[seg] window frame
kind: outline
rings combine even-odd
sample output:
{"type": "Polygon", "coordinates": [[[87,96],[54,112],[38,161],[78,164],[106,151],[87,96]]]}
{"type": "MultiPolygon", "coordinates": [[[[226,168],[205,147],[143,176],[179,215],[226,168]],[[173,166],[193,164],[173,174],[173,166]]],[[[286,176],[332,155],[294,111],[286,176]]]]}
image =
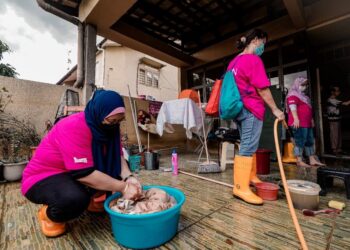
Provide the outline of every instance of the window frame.
{"type": "Polygon", "coordinates": [[[156,68],[142,62],[141,61],[138,65],[137,74],[137,84],[139,84],[147,87],[160,88],[159,84],[160,76],[160,69],[156,68]],[[141,72],[142,71],[145,73],[141,74],[141,72]],[[148,80],[151,79],[151,81],[148,80]]]}

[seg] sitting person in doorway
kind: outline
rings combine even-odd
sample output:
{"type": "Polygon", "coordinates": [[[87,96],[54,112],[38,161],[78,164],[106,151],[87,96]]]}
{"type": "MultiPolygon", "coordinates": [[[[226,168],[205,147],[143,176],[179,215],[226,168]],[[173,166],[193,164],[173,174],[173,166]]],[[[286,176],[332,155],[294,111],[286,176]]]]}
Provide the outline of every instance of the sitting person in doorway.
{"type": "Polygon", "coordinates": [[[295,143],[294,152],[297,159],[297,165],[301,167],[320,166],[324,166],[324,164],[320,162],[315,154],[314,145],[314,136],[313,131],[314,123],[310,98],[306,95],[306,91],[308,86],[308,79],[301,77],[297,77],[294,82],[290,89],[286,98],[287,109],[288,117],[288,125],[292,130],[295,143]],[[303,152],[309,157],[309,165],[303,161],[303,152]]]}
{"type": "Polygon", "coordinates": [[[333,154],[337,155],[342,153],[342,146],[341,123],[341,106],[346,106],[350,105],[350,100],[345,102],[342,101],[338,99],[341,92],[339,86],[333,85],[335,86],[331,86],[330,91],[331,95],[330,96],[327,100],[327,115],[329,124],[330,132],[330,138],[331,146],[333,154]]]}
{"type": "Polygon", "coordinates": [[[35,153],[25,169],[23,174],[21,191],[26,198],[35,204],[43,204],[38,213],[39,224],[44,235],[51,237],[56,237],[66,232],[65,223],[77,217],[87,209],[94,212],[103,212],[103,206],[98,206],[95,201],[98,191],[113,192],[121,192],[126,199],[137,199],[141,194],[141,184],[130,172],[127,164],[122,154],[120,139],[119,123],[125,118],[125,109],[122,97],[117,93],[113,91],[98,90],[86,106],[85,111],[71,115],[59,121],[42,140],[35,153]]]}

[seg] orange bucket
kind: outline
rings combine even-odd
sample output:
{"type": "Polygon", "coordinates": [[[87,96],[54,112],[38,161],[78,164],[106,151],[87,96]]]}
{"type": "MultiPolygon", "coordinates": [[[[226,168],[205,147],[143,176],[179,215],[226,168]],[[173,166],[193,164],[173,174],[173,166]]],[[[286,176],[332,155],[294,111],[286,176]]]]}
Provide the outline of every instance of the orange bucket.
{"type": "Polygon", "coordinates": [[[199,103],[199,97],[197,91],[190,89],[186,89],[182,91],[179,95],[178,99],[187,98],[188,98],[195,102],[195,103],[199,103]]]}

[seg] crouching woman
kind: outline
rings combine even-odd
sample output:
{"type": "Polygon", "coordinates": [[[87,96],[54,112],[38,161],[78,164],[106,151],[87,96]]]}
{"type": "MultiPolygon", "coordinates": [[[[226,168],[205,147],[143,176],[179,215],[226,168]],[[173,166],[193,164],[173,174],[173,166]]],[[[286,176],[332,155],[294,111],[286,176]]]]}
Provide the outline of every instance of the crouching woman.
{"type": "Polygon", "coordinates": [[[114,91],[98,90],[88,103],[84,112],[71,115],[59,121],[43,139],[24,171],[22,181],[22,194],[30,201],[37,204],[43,204],[38,213],[38,218],[43,234],[49,237],[56,237],[66,232],[66,222],[76,218],[88,208],[94,212],[103,211],[103,206],[96,205],[93,198],[99,191],[116,192],[122,192],[127,199],[136,199],[141,193],[141,186],[139,182],[130,172],[121,150],[119,123],[125,118],[125,109],[122,97],[114,91]]]}

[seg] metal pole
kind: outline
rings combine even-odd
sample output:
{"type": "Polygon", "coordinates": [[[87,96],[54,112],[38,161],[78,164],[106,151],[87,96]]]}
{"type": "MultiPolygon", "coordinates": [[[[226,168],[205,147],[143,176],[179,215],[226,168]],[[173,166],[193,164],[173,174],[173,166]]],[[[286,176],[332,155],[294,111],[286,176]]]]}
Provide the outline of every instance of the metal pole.
{"type": "Polygon", "coordinates": [[[141,141],[140,139],[139,132],[137,124],[137,122],[135,114],[134,107],[132,103],[130,89],[129,84],[127,85],[128,89],[129,99],[131,111],[132,111],[132,116],[135,130],[137,138],[139,150],[139,153],[143,152],[142,151],[141,141]]]}

